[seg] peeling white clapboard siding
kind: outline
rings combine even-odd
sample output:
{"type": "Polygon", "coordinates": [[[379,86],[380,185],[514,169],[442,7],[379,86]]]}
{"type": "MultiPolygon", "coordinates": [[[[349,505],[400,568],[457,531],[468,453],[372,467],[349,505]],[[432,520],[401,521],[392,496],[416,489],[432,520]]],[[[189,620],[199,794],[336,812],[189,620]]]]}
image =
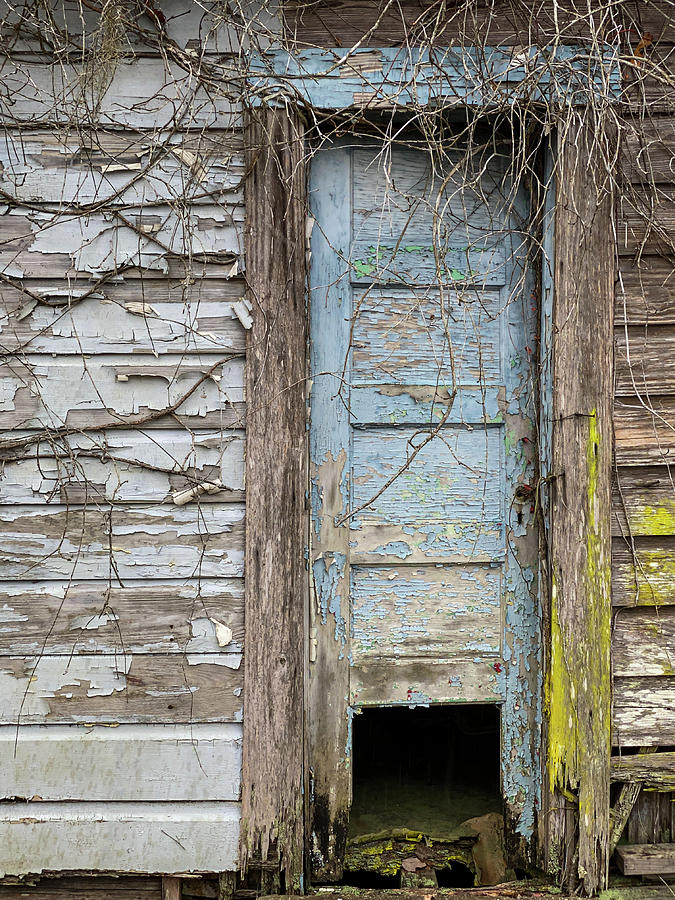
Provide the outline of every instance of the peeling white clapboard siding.
{"type": "Polygon", "coordinates": [[[198,418],[198,427],[217,427],[232,418],[232,405],[243,402],[243,357],[223,360],[223,355],[201,355],[187,360],[179,356],[143,357],[114,356],[105,354],[84,360],[80,355],[56,360],[43,356],[24,356],[21,362],[13,362],[0,366],[0,414],[5,428],[22,428],[73,426],[87,426],[92,424],[119,423],[120,417],[145,415],[159,412],[187,397],[177,410],[180,415],[198,418]],[[212,414],[207,422],[206,413],[212,414]]]}
{"type": "Polygon", "coordinates": [[[213,199],[230,204],[242,203],[241,185],[244,169],[243,157],[232,144],[231,132],[218,132],[217,136],[163,133],[140,134],[132,132],[110,134],[96,132],[84,136],[66,132],[34,132],[14,137],[8,133],[0,146],[0,164],[3,168],[3,191],[18,200],[64,205],[70,203],[80,206],[110,202],[110,206],[143,204],[181,199],[190,202],[203,201],[208,193],[213,199]]]}
{"type": "Polygon", "coordinates": [[[85,723],[145,722],[149,723],[234,722],[241,721],[243,673],[240,668],[241,653],[195,653],[162,656],[118,653],[114,655],[89,655],[22,657],[0,657],[0,724],[85,723]]]}
{"type": "Polygon", "coordinates": [[[93,870],[166,874],[193,871],[209,872],[233,870],[237,868],[239,828],[239,804],[225,802],[180,804],[172,803],[22,803],[0,806],[0,874],[10,875],[69,870],[93,870]]]}
{"type": "Polygon", "coordinates": [[[99,581],[0,582],[0,656],[35,655],[43,652],[48,655],[90,653],[179,653],[240,652],[243,646],[244,635],[243,580],[238,578],[203,578],[185,581],[124,579],[124,583],[99,581]],[[224,625],[231,633],[231,641],[225,647],[218,641],[216,623],[224,625]]]}
{"type": "Polygon", "coordinates": [[[227,502],[243,500],[244,478],[244,436],[242,432],[201,432],[191,435],[188,431],[166,430],[160,441],[141,431],[114,430],[90,435],[71,435],[61,440],[29,445],[22,452],[25,458],[0,463],[0,504],[97,503],[101,501],[171,501],[173,491],[188,489],[197,482],[221,480],[223,489],[213,494],[199,496],[199,502],[227,502]]]}
{"type": "Polygon", "coordinates": [[[164,725],[120,725],[114,728],[75,726],[25,726],[18,731],[14,726],[0,726],[0,761],[2,798],[49,801],[62,800],[162,801],[239,800],[241,788],[241,724],[222,724],[164,725]]]}
{"type": "Polygon", "coordinates": [[[238,504],[189,504],[185,506],[124,507],[111,509],[47,507],[0,507],[0,525],[3,535],[0,551],[0,578],[160,578],[170,576],[174,578],[240,576],[243,571],[243,507],[238,504]]]}
{"type": "MultiPolygon", "coordinates": [[[[3,106],[0,112],[0,122],[6,126],[25,121],[34,124],[58,122],[66,124],[74,120],[105,126],[111,125],[134,129],[155,129],[165,127],[176,119],[183,129],[208,127],[235,128],[241,125],[240,104],[234,100],[236,85],[227,83],[228,60],[223,60],[221,92],[212,89],[208,94],[198,83],[198,79],[176,64],[167,64],[163,59],[142,57],[131,60],[120,60],[115,67],[111,82],[93,79],[86,67],[63,64],[55,66],[31,61],[6,63],[3,72],[3,106]]],[[[237,73],[237,58],[231,61],[231,73],[237,73]]]]}
{"type": "Polygon", "coordinates": [[[92,213],[85,216],[47,211],[10,210],[0,221],[0,272],[10,276],[29,277],[49,277],[60,271],[65,274],[85,273],[100,276],[128,265],[151,268],[168,273],[166,254],[184,255],[198,259],[205,257],[232,263],[230,257],[240,255],[243,211],[239,206],[225,207],[214,203],[189,205],[187,209],[178,210],[166,205],[136,206],[124,210],[123,217],[110,211],[92,213]]]}
{"type": "Polygon", "coordinates": [[[0,286],[0,338],[6,351],[23,350],[30,353],[91,354],[108,352],[158,355],[162,353],[240,351],[245,350],[245,333],[232,307],[240,298],[211,300],[201,299],[196,290],[194,299],[177,297],[179,302],[167,302],[163,299],[149,299],[144,285],[139,286],[135,295],[111,299],[114,294],[107,283],[92,296],[86,296],[92,289],[91,283],[42,287],[27,280],[25,287],[30,293],[4,285],[0,286]]]}
{"type": "Polygon", "coordinates": [[[646,746],[667,746],[675,744],[675,680],[670,673],[667,677],[618,677],[614,679],[613,686],[612,743],[616,747],[646,746]]]}

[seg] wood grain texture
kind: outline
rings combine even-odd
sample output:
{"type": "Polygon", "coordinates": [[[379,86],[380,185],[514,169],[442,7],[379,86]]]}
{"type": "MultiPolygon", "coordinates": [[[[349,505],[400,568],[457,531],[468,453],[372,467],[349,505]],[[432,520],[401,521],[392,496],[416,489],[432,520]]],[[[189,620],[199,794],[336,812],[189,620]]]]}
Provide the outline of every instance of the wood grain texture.
{"type": "Polygon", "coordinates": [[[636,609],[622,609],[615,612],[612,635],[612,664],[614,676],[672,676],[675,672],[675,606],[666,606],[662,608],[640,607],[636,609]]]}
{"type": "Polygon", "coordinates": [[[645,788],[657,791],[675,791],[675,752],[658,752],[649,754],[644,753],[622,756],[613,756],[611,760],[611,777],[613,781],[638,783],[644,785],[645,788]]]}
{"type": "Polygon", "coordinates": [[[181,656],[134,655],[119,653],[115,655],[91,655],[0,658],[0,724],[143,723],[236,722],[242,719],[242,684],[241,653],[187,653],[181,656]]]}
{"type": "Polygon", "coordinates": [[[638,263],[624,257],[620,264],[620,278],[617,286],[615,310],[615,321],[619,330],[622,325],[657,324],[671,325],[675,324],[675,283],[672,260],[661,256],[643,256],[638,263]]]}
{"type": "Polygon", "coordinates": [[[675,792],[643,791],[640,796],[630,816],[626,831],[626,836],[629,843],[634,844],[646,844],[669,843],[675,841],[675,792]]]}
{"type": "Polygon", "coordinates": [[[627,337],[622,329],[618,329],[616,357],[616,395],[620,397],[640,396],[649,407],[651,396],[671,395],[674,391],[675,379],[675,326],[653,326],[629,328],[627,337]]]}
{"type": "Polygon", "coordinates": [[[613,718],[613,745],[617,747],[661,746],[671,746],[675,744],[675,680],[670,676],[665,677],[623,677],[614,679],[613,718]]]}
{"type": "Polygon", "coordinates": [[[645,845],[622,845],[618,847],[616,852],[619,869],[626,875],[642,875],[653,874],[666,875],[675,874],[675,844],[655,844],[645,845]]]}
{"type": "Polygon", "coordinates": [[[626,118],[623,123],[624,129],[622,144],[621,174],[625,180],[634,183],[663,184],[670,185],[675,175],[675,116],[660,116],[651,119],[643,118],[626,118]]]}
{"type": "Polygon", "coordinates": [[[168,573],[174,578],[208,577],[212,576],[239,577],[243,574],[244,508],[239,504],[195,504],[181,506],[157,505],[113,507],[0,506],[0,526],[4,536],[0,556],[0,579],[89,579],[160,578],[168,573]]]}
{"type": "Polygon", "coordinates": [[[0,726],[0,765],[2,769],[2,798],[41,801],[234,801],[240,800],[241,750],[241,724],[205,724],[194,723],[189,725],[119,725],[114,728],[76,725],[24,726],[18,732],[14,726],[0,726]]]}
{"type": "Polygon", "coordinates": [[[256,850],[266,859],[271,841],[275,841],[289,890],[299,886],[303,868],[303,803],[305,622],[306,572],[304,562],[306,539],[306,346],[305,235],[306,199],[303,129],[299,115],[263,108],[251,114],[248,125],[249,175],[246,186],[246,250],[248,281],[254,323],[249,335],[246,377],[248,405],[246,465],[247,503],[245,617],[245,720],[243,762],[243,818],[241,856],[242,870],[256,850]]]}
{"type": "Polygon", "coordinates": [[[391,663],[357,663],[352,667],[350,685],[350,704],[355,707],[393,705],[405,706],[435,703],[463,702],[494,703],[502,700],[497,671],[502,668],[501,662],[490,659],[482,659],[477,656],[469,659],[456,658],[441,660],[398,660],[396,667],[396,678],[392,679],[391,663]]]}
{"type": "Polygon", "coordinates": [[[552,472],[559,473],[551,492],[550,561],[552,574],[550,654],[547,683],[549,715],[547,765],[551,795],[575,793],[578,839],[567,833],[569,819],[554,811],[566,805],[552,799],[550,846],[562,869],[563,883],[570,889],[579,881],[584,892],[591,894],[605,887],[609,827],[610,681],[610,492],[612,449],[612,328],[614,296],[614,253],[611,241],[611,197],[594,180],[592,159],[598,124],[579,122],[570,129],[560,147],[557,186],[554,307],[552,472]]]}
{"type": "Polygon", "coordinates": [[[675,481],[668,466],[619,467],[614,474],[613,497],[612,533],[616,537],[658,536],[663,537],[675,535],[675,481]]]}
{"type": "Polygon", "coordinates": [[[43,652],[49,655],[139,653],[162,654],[167,653],[241,651],[244,641],[243,579],[203,579],[169,580],[125,579],[123,587],[115,581],[10,581],[0,582],[0,656],[34,655],[43,652]],[[231,630],[231,641],[225,646],[219,645],[216,633],[216,622],[231,630]]]}
{"type": "Polygon", "coordinates": [[[81,877],[37,878],[21,884],[0,884],[0,899],[5,900],[161,900],[161,882],[159,878],[149,876],[143,877],[112,877],[99,876],[95,877],[79,876],[81,877]]]}
{"type": "Polygon", "coordinates": [[[235,803],[90,803],[7,804],[0,808],[0,871],[7,875],[67,871],[79,871],[167,873],[226,871],[235,869],[239,832],[239,805],[235,803]],[[114,847],[114,857],[110,856],[110,847],[114,847]]]}
{"type": "Polygon", "coordinates": [[[667,396],[651,396],[640,399],[636,397],[620,397],[616,399],[614,407],[615,445],[617,462],[626,465],[646,465],[672,462],[675,458],[675,398],[667,396]]]}

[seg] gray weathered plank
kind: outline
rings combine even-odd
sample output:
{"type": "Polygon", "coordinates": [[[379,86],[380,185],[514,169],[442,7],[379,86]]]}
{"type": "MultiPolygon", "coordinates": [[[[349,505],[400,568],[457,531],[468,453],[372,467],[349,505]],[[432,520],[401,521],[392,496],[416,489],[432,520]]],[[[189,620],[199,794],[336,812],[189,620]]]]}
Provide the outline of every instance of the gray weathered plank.
{"type": "Polygon", "coordinates": [[[209,90],[199,86],[197,74],[163,58],[139,57],[119,60],[110,83],[105,82],[103,92],[95,79],[82,79],[81,67],[66,63],[52,65],[48,62],[36,62],[30,58],[27,62],[21,61],[3,74],[7,94],[13,101],[4,106],[0,120],[5,126],[29,122],[33,125],[59,123],[66,125],[76,119],[81,127],[88,124],[96,128],[114,126],[137,130],[164,128],[178,118],[181,128],[209,128],[228,129],[241,125],[238,101],[227,98],[228,88],[232,97],[232,90],[222,73],[236,73],[236,60],[225,60],[218,87],[211,85],[209,90]]]}
{"type": "Polygon", "coordinates": [[[181,656],[118,653],[110,656],[91,655],[0,658],[0,724],[99,723],[153,723],[228,722],[241,721],[243,673],[240,669],[241,653],[187,653],[181,656]]]}
{"type": "Polygon", "coordinates": [[[115,728],[52,725],[48,726],[24,726],[17,731],[15,726],[0,726],[0,765],[2,769],[2,798],[47,801],[238,801],[240,796],[241,752],[241,724],[205,725],[194,723],[189,725],[120,725],[115,728]]]}
{"type": "Polygon", "coordinates": [[[612,141],[610,126],[585,116],[561,133],[556,183],[553,331],[552,434],[551,461],[552,484],[549,534],[551,585],[549,684],[547,765],[549,789],[544,799],[546,857],[551,870],[559,867],[563,883],[571,890],[580,881],[583,891],[591,895],[606,886],[609,825],[609,720],[611,712],[611,674],[609,652],[611,601],[611,509],[614,265],[615,250],[612,241],[612,196],[596,172],[603,164],[605,144],[612,141]],[[575,807],[567,817],[565,800],[571,790],[575,795],[575,807]]]}
{"type": "Polygon", "coordinates": [[[246,183],[246,252],[249,293],[253,308],[246,372],[248,415],[246,459],[246,563],[245,722],[243,760],[243,834],[240,863],[245,872],[249,858],[259,851],[265,860],[271,840],[275,841],[289,892],[302,885],[304,828],[303,824],[305,632],[307,578],[303,555],[307,540],[305,497],[308,482],[306,460],[306,279],[305,256],[306,202],[304,128],[300,114],[280,108],[252,112],[247,129],[249,176],[246,183]]]}
{"type": "Polygon", "coordinates": [[[614,679],[613,720],[613,744],[618,747],[651,746],[669,746],[675,744],[675,678],[669,677],[622,677],[614,679]]]}
{"type": "Polygon", "coordinates": [[[655,753],[641,753],[623,756],[613,756],[611,760],[611,777],[613,781],[639,783],[648,789],[660,791],[675,791],[675,752],[659,752],[655,753]]]}
{"type": "Polygon", "coordinates": [[[662,184],[671,184],[675,175],[675,116],[660,116],[656,118],[626,118],[623,123],[624,127],[623,139],[621,144],[622,154],[621,174],[625,180],[633,183],[662,184]]]}
{"type": "Polygon", "coordinates": [[[240,813],[239,804],[226,802],[178,804],[172,803],[91,803],[19,803],[0,807],[0,871],[8,875],[66,871],[105,871],[158,873],[205,872],[234,870],[236,866],[240,813]]]}
{"type": "Polygon", "coordinates": [[[666,606],[662,608],[641,607],[636,609],[621,609],[615,613],[612,634],[612,666],[614,676],[672,676],[675,672],[675,606],[666,606]]]}
{"type": "Polygon", "coordinates": [[[132,358],[125,355],[100,354],[88,359],[79,356],[69,356],[56,359],[41,355],[30,356],[0,365],[0,383],[4,429],[73,427],[78,428],[145,424],[158,419],[164,410],[171,410],[178,403],[176,412],[182,422],[201,428],[217,428],[238,419],[243,396],[244,361],[242,355],[221,354],[198,354],[189,358],[165,354],[158,359],[145,355],[132,358]]]}
{"type": "Polygon", "coordinates": [[[617,399],[614,406],[615,450],[618,463],[626,465],[646,465],[672,462],[675,458],[675,397],[643,396],[641,401],[637,398],[626,397],[617,399]]]}
{"type": "Polygon", "coordinates": [[[625,324],[656,324],[675,325],[675,281],[672,260],[659,256],[643,256],[638,263],[626,258],[621,260],[620,271],[620,278],[617,284],[615,308],[615,322],[620,328],[625,324]]]}
{"type": "Polygon", "coordinates": [[[100,876],[91,876],[48,878],[34,878],[19,884],[0,884],[0,899],[5,900],[161,900],[161,883],[159,878],[150,876],[140,877],[127,877],[123,876],[111,877],[100,876]]]}
{"type": "Polygon", "coordinates": [[[650,844],[634,845],[622,845],[617,848],[616,855],[620,870],[626,875],[646,875],[650,874],[665,875],[675,874],[675,844],[650,844]]]}
{"type": "Polygon", "coordinates": [[[675,190],[669,185],[660,187],[656,193],[647,186],[641,186],[621,193],[617,219],[618,253],[623,256],[629,256],[637,253],[661,253],[672,254],[675,250],[675,190]]]}
{"type": "Polygon", "coordinates": [[[376,662],[356,664],[350,670],[350,705],[355,707],[391,705],[412,706],[436,703],[469,702],[488,703],[500,702],[504,699],[497,674],[504,669],[500,659],[482,659],[478,657],[468,659],[455,658],[443,660],[398,660],[396,667],[396,678],[392,679],[391,663],[380,664],[376,662]]]}
{"type": "Polygon", "coordinates": [[[629,328],[627,344],[623,330],[618,328],[616,359],[616,396],[632,396],[637,393],[649,405],[649,395],[668,395],[673,393],[675,382],[675,329],[670,327],[651,326],[644,328],[629,328]]]}
{"type": "Polygon", "coordinates": [[[675,542],[669,537],[658,539],[635,539],[634,548],[627,539],[615,539],[613,543],[612,560],[612,601],[615,606],[660,606],[675,603],[675,542]]]}
{"type": "Polygon", "coordinates": [[[192,203],[218,198],[228,204],[240,204],[243,163],[241,134],[236,131],[204,131],[196,133],[175,133],[162,140],[154,133],[90,131],[86,133],[73,130],[20,132],[8,130],[0,147],[0,163],[4,171],[3,192],[20,203],[83,207],[105,205],[109,210],[114,207],[182,200],[192,203]]]}
{"type": "Polygon", "coordinates": [[[0,552],[0,579],[129,578],[173,578],[241,576],[243,566],[244,511],[240,504],[205,504],[191,503],[181,507],[164,505],[97,508],[34,506],[0,507],[0,527],[4,535],[0,552]]]}
{"type": "Polygon", "coordinates": [[[452,655],[465,656],[472,652],[499,654],[501,647],[502,617],[501,608],[501,572],[486,566],[366,567],[352,565],[352,607],[351,652],[354,663],[359,665],[390,657],[390,665],[398,664],[411,657],[422,659],[446,658],[452,655]],[[467,594],[466,583],[471,582],[471,591],[467,594]]]}
{"type": "Polygon", "coordinates": [[[160,439],[146,431],[119,430],[88,435],[73,434],[63,438],[37,442],[20,449],[12,457],[6,452],[4,463],[0,462],[0,504],[63,504],[148,501],[173,503],[173,494],[194,488],[204,482],[209,483],[215,492],[197,494],[191,502],[242,502],[244,487],[244,437],[242,432],[167,430],[160,439]]]}
{"type": "Polygon", "coordinates": [[[49,655],[137,653],[165,653],[239,651],[244,642],[243,585],[241,579],[202,579],[196,580],[124,580],[124,587],[116,581],[56,581],[34,582],[10,581],[0,582],[0,656],[35,655],[43,652],[49,655]],[[224,644],[229,632],[216,632],[218,622],[231,632],[231,640],[224,644]]]}
{"type": "Polygon", "coordinates": [[[656,536],[663,537],[675,535],[675,480],[668,467],[646,466],[620,467],[616,472],[613,490],[613,499],[612,531],[615,537],[642,536],[656,536]]]}
{"type": "Polygon", "coordinates": [[[69,283],[37,279],[15,280],[17,287],[0,282],[0,335],[5,352],[17,352],[63,354],[122,352],[132,354],[154,353],[244,351],[245,332],[232,307],[244,295],[240,280],[199,280],[198,285],[182,286],[166,278],[161,281],[157,279],[128,280],[124,282],[106,282],[98,287],[90,281],[74,280],[69,283]]]}
{"type": "Polygon", "coordinates": [[[68,208],[61,210],[47,207],[28,213],[22,208],[11,208],[0,222],[0,273],[12,278],[56,278],[60,275],[90,274],[96,279],[131,265],[168,273],[167,257],[184,255],[197,260],[204,259],[222,264],[221,275],[226,275],[241,252],[240,236],[243,210],[238,206],[226,207],[211,200],[202,204],[188,204],[183,210],[181,204],[138,205],[125,208],[123,213],[96,211],[85,216],[68,208]]]}

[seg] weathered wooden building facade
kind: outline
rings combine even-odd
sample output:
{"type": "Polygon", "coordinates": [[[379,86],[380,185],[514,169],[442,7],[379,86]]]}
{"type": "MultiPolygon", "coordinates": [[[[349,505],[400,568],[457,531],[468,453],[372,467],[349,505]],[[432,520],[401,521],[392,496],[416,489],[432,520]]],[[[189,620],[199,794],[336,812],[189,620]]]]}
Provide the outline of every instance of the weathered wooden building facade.
{"type": "Polygon", "coordinates": [[[2,352],[0,521],[0,895],[150,897],[159,891],[223,897],[238,891],[291,891],[365,874],[416,883],[487,884],[542,870],[571,889],[596,894],[616,865],[628,875],[675,873],[675,505],[670,461],[675,450],[674,137],[672,61],[675,9],[667,2],[446,4],[429,0],[266,3],[26,0],[2,11],[0,278],[2,352]]]}

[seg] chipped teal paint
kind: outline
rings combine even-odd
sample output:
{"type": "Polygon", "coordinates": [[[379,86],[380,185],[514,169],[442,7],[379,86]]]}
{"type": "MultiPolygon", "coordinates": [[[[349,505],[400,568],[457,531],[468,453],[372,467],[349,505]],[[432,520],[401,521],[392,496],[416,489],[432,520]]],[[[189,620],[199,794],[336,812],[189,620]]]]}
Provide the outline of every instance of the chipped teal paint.
{"type": "Polygon", "coordinates": [[[566,45],[518,48],[496,47],[435,47],[433,52],[407,47],[403,48],[306,50],[293,54],[279,49],[252,55],[249,68],[250,100],[255,104],[288,98],[323,109],[337,110],[381,104],[385,100],[396,106],[437,107],[478,106],[484,111],[492,105],[502,107],[506,99],[516,105],[521,99],[565,105],[586,105],[590,93],[617,98],[620,90],[619,48],[605,43],[600,49],[566,45]]]}
{"type": "MultiPolygon", "coordinates": [[[[391,284],[390,234],[401,228],[395,201],[383,208],[376,150],[365,143],[350,150],[341,147],[317,153],[311,174],[312,213],[317,221],[312,242],[311,303],[312,374],[311,427],[313,535],[324,536],[327,508],[354,508],[371,499],[404,463],[408,451],[446,411],[452,387],[443,322],[452,333],[460,388],[441,434],[427,445],[391,486],[351,520],[347,560],[327,552],[313,555],[314,584],[322,615],[335,630],[336,653],[346,654],[357,668],[388,661],[396,702],[402,705],[500,700],[502,712],[504,794],[518,833],[531,839],[540,798],[538,728],[541,721],[537,553],[532,554],[533,518],[529,502],[515,503],[516,488],[535,484],[531,348],[536,346],[536,301],[532,310],[529,275],[521,282],[527,207],[523,194],[519,197],[522,231],[509,233],[495,222],[505,174],[497,158],[494,172],[486,172],[480,190],[489,197],[466,224],[453,224],[452,247],[460,247],[460,237],[483,232],[476,264],[469,265],[474,281],[470,290],[453,283],[451,270],[442,294],[427,267],[429,220],[415,212],[395,262],[398,280],[391,284]],[[397,662],[442,661],[442,680],[396,685],[397,662]],[[338,504],[325,495],[320,469],[341,470],[338,504]],[[351,600],[349,623],[337,589],[343,575],[348,574],[351,600]],[[499,245],[489,246],[488,229],[500,233],[499,245]],[[357,309],[349,353],[350,316],[357,309]],[[488,251],[496,267],[488,272],[488,251]]],[[[390,183],[406,191],[425,190],[426,156],[395,149],[391,162],[390,183]]],[[[359,709],[359,695],[351,694],[352,708],[359,709]]]]}

